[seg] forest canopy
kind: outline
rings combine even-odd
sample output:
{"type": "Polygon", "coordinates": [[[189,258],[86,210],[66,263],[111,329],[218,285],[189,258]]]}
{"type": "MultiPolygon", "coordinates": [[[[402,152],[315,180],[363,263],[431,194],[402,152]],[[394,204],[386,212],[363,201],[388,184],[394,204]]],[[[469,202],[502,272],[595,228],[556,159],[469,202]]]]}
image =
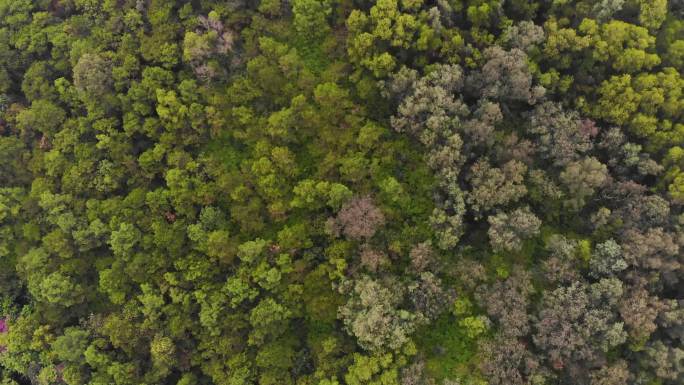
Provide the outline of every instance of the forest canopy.
{"type": "Polygon", "coordinates": [[[684,379],[684,0],[0,0],[0,385],[680,385],[684,379]]]}

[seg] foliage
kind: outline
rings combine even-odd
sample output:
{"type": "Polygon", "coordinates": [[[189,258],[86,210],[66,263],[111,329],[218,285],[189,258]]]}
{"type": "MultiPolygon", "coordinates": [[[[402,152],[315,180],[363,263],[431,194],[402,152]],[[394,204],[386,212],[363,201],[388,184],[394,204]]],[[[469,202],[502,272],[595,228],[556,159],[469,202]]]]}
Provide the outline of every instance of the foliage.
{"type": "Polygon", "coordinates": [[[0,0],[0,384],[235,385],[632,384],[683,384],[684,184],[684,3],[680,0],[377,0],[195,0],[0,0]]]}

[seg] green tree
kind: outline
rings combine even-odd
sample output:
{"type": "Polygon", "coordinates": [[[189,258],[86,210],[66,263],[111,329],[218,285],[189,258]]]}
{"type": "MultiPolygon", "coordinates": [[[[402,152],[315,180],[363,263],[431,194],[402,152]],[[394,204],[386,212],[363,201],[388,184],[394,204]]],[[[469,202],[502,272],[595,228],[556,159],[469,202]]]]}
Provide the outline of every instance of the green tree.
{"type": "Polygon", "coordinates": [[[316,40],[326,35],[330,29],[327,19],[331,14],[332,10],[331,4],[329,0],[318,1],[310,0],[294,0],[292,3],[292,9],[294,20],[293,24],[298,33],[308,38],[316,40]]]}
{"type": "Polygon", "coordinates": [[[31,107],[21,111],[17,117],[17,123],[23,134],[29,136],[39,133],[49,136],[54,135],[66,118],[66,114],[60,107],[49,101],[41,99],[32,102],[31,107]]]}
{"type": "Polygon", "coordinates": [[[112,86],[112,72],[111,65],[108,60],[97,54],[85,54],[79,58],[78,63],[74,66],[73,73],[74,84],[77,90],[91,97],[100,97],[109,91],[112,86]]]}
{"type": "Polygon", "coordinates": [[[52,344],[53,351],[60,361],[78,364],[82,363],[83,355],[89,343],[89,333],[85,330],[77,328],[69,328],[65,330],[64,335],[56,338],[52,344]]]}

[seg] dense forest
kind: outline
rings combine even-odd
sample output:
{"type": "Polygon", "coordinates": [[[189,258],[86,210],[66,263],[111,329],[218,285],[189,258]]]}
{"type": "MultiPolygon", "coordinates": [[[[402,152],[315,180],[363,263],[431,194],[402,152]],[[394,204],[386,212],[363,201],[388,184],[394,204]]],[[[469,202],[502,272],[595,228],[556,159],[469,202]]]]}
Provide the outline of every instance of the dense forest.
{"type": "Polygon", "coordinates": [[[0,385],[538,385],[679,385],[684,379],[684,0],[0,0],[0,385]]]}

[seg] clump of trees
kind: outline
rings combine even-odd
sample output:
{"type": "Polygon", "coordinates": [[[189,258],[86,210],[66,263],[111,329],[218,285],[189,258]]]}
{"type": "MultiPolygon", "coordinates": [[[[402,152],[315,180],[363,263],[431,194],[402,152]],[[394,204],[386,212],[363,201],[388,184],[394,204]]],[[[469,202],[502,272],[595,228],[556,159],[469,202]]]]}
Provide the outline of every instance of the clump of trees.
{"type": "Polygon", "coordinates": [[[564,1],[440,0],[316,1],[0,0],[0,384],[149,384],[410,385],[421,384],[683,384],[684,170],[684,81],[684,4],[674,0],[568,0],[564,1]]]}

